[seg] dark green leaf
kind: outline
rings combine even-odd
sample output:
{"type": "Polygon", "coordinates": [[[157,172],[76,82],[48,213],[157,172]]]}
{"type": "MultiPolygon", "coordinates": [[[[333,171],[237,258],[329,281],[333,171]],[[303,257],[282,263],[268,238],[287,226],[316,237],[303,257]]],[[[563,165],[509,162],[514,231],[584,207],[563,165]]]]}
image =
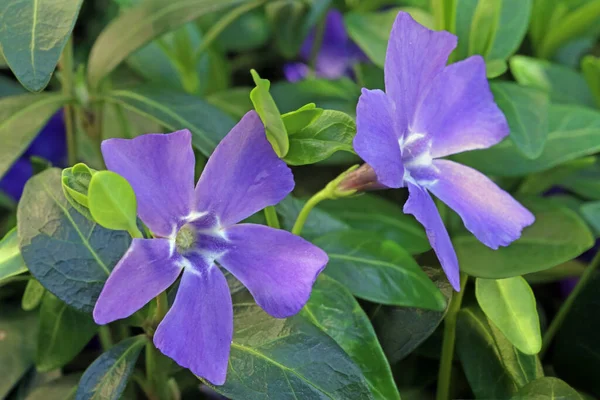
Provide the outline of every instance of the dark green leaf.
{"type": "MultiPolygon", "coordinates": [[[[264,10],[253,10],[243,14],[232,23],[226,27],[216,40],[216,43],[225,50],[238,52],[254,50],[263,46],[269,41],[271,32],[264,10]]],[[[215,20],[211,25],[215,23],[216,19],[215,20]]]]}
{"type": "Polygon", "coordinates": [[[109,93],[107,100],[121,105],[126,109],[133,111],[163,125],[169,130],[189,129],[192,133],[192,144],[208,158],[217,145],[235,124],[231,118],[216,108],[196,96],[178,92],[150,86],[143,86],[130,90],[120,90],[109,93]]]}
{"type": "Polygon", "coordinates": [[[508,139],[489,149],[473,151],[460,154],[454,157],[457,161],[471,166],[487,174],[501,176],[518,176],[545,170],[568,161],[593,154],[600,151],[600,112],[578,106],[551,105],[549,111],[548,135],[544,149],[539,157],[532,160],[521,154],[512,141],[508,139]]]}
{"type": "Polygon", "coordinates": [[[590,202],[586,203],[581,206],[581,213],[583,216],[593,229],[596,235],[596,236],[600,235],[600,200],[595,202],[590,202]]]}
{"type": "Polygon", "coordinates": [[[583,263],[576,260],[571,260],[552,268],[525,275],[524,278],[531,284],[541,284],[559,281],[568,278],[581,276],[587,266],[583,263]]]}
{"type": "Polygon", "coordinates": [[[356,126],[353,119],[343,112],[331,110],[325,110],[316,121],[289,137],[289,150],[283,160],[292,165],[299,165],[312,164],[324,160],[337,151],[345,151],[353,153],[352,141],[356,133],[356,126]]]}
{"type": "Polygon", "coordinates": [[[554,377],[542,377],[531,382],[520,389],[517,395],[513,396],[511,400],[585,400],[578,392],[563,381],[554,377]]]}
{"type": "MultiPolygon", "coordinates": [[[[303,237],[311,239],[332,232],[348,229],[350,226],[340,219],[317,207],[310,212],[305,224],[302,233],[303,237]]],[[[282,226],[285,230],[291,230],[301,210],[306,202],[291,196],[288,196],[276,206],[276,210],[280,217],[282,226]]]]}
{"type": "Polygon", "coordinates": [[[328,253],[329,261],[325,273],[345,285],[356,296],[367,300],[384,304],[414,307],[436,310],[443,310],[446,306],[445,298],[439,290],[410,255],[403,248],[373,232],[350,230],[331,233],[315,239],[314,243],[328,253]]]}
{"type": "Polygon", "coordinates": [[[336,199],[335,201],[321,203],[319,207],[348,224],[354,229],[375,232],[400,245],[411,254],[423,253],[431,248],[424,229],[411,215],[404,214],[401,207],[379,196],[368,194],[359,196],[336,199]]]}
{"type": "Polygon", "coordinates": [[[38,307],[44,297],[45,289],[35,278],[31,278],[28,282],[23,295],[22,300],[22,308],[26,311],[30,311],[38,307]]]}
{"type": "Polygon", "coordinates": [[[27,183],[17,211],[18,226],[21,252],[26,264],[31,272],[44,287],[72,307],[85,312],[91,312],[98,296],[110,272],[129,246],[130,237],[125,231],[114,231],[103,228],[78,213],[69,203],[64,196],[61,187],[61,171],[57,169],[49,169],[35,176],[27,183]]]}
{"type": "Polygon", "coordinates": [[[497,29],[493,36],[493,40],[486,55],[486,59],[491,60],[506,59],[518,49],[526,33],[530,17],[532,5],[532,0],[502,0],[497,29]]]}
{"type": "Polygon", "coordinates": [[[310,103],[296,110],[282,115],[283,121],[289,136],[299,132],[304,128],[310,125],[318,119],[322,114],[324,110],[316,107],[315,103],[310,103]]]}
{"type": "Polygon", "coordinates": [[[520,186],[518,192],[525,195],[537,195],[545,192],[555,186],[565,184],[562,182],[570,182],[574,181],[573,176],[577,175],[580,171],[587,170],[595,164],[597,158],[590,156],[567,162],[551,169],[528,175],[520,186]]]}
{"type": "Polygon", "coordinates": [[[505,115],[508,121],[510,129],[510,137],[512,141],[516,146],[527,158],[534,159],[540,156],[543,150],[548,132],[548,119],[549,99],[546,93],[537,89],[523,87],[513,83],[507,82],[493,82],[491,86],[495,101],[505,115]]]}
{"type": "Polygon", "coordinates": [[[313,288],[310,300],[303,309],[302,315],[334,339],[358,366],[363,372],[374,398],[383,400],[400,399],[390,368],[369,320],[364,311],[352,295],[342,284],[322,274],[313,288]]]}
{"type": "Polygon", "coordinates": [[[236,87],[227,90],[214,93],[206,97],[207,102],[220,109],[235,119],[240,119],[249,111],[253,109],[253,105],[250,99],[250,88],[242,87],[236,87]]]}
{"type": "Polygon", "coordinates": [[[97,87],[103,78],[116,68],[127,57],[147,43],[167,32],[179,26],[196,19],[202,15],[212,12],[223,10],[231,6],[237,5],[248,0],[222,0],[217,2],[210,0],[147,0],[135,7],[128,9],[111,22],[99,36],[91,50],[88,65],[88,79],[92,87],[97,87]]]}
{"type": "Polygon", "coordinates": [[[581,64],[582,72],[596,101],[597,106],[600,107],[600,58],[592,55],[588,55],[583,58],[581,64]]]}
{"type": "Polygon", "coordinates": [[[77,386],[80,379],[80,374],[72,374],[51,381],[36,388],[28,394],[25,400],[70,400],[74,398],[77,386]]]}
{"type": "Polygon", "coordinates": [[[16,228],[12,228],[0,242],[0,282],[3,280],[22,273],[26,272],[27,268],[21,254],[19,247],[19,241],[16,228]]]}
{"type": "Polygon", "coordinates": [[[566,188],[570,191],[584,198],[594,200],[600,200],[600,159],[596,158],[596,162],[591,165],[578,171],[574,174],[565,178],[560,184],[562,186],[566,188]]]}
{"type": "Polygon", "coordinates": [[[535,200],[528,199],[522,203],[534,214],[536,219],[533,225],[524,229],[522,237],[506,247],[494,251],[481,243],[473,236],[457,236],[453,241],[459,260],[461,270],[472,276],[495,279],[501,279],[544,270],[558,265],[579,255],[594,245],[593,237],[584,221],[574,212],[550,200],[539,199],[535,200]],[[564,232],[570,233],[565,236],[564,232]]]}
{"type": "MultiPolygon", "coordinates": [[[[384,351],[391,364],[395,364],[403,359],[411,353],[422,343],[431,336],[444,317],[446,311],[434,311],[417,308],[384,306],[378,305],[371,318],[384,351]]],[[[449,304],[453,291],[442,270],[425,267],[425,271],[442,292],[449,304]]]]}
{"type": "Polygon", "coordinates": [[[40,321],[37,346],[36,361],[36,366],[39,371],[48,371],[62,367],[72,360],[79,353],[95,334],[98,328],[91,315],[73,309],[53,295],[48,292],[44,296],[40,312],[40,321]]]}
{"type": "Polygon", "coordinates": [[[63,49],[74,27],[83,0],[12,0],[0,4],[0,46],[11,69],[22,84],[31,91],[40,91],[46,87],[57,64],[63,49]]]}
{"type": "Polygon", "coordinates": [[[55,94],[25,94],[17,96],[7,97],[0,99],[0,144],[0,178],[6,173],[11,166],[29,146],[31,142],[48,120],[58,109],[69,101],[67,97],[55,94]]]}
{"type": "Polygon", "coordinates": [[[495,326],[489,323],[482,311],[475,307],[468,307],[459,311],[456,328],[457,332],[456,350],[472,390],[477,398],[490,399],[510,398],[522,387],[534,380],[543,376],[542,366],[537,356],[524,355],[510,343],[495,326]]]}
{"type": "Polygon", "coordinates": [[[236,329],[232,344],[226,384],[213,388],[220,393],[234,399],[270,398],[279,399],[293,398],[312,399],[372,399],[367,383],[361,371],[348,357],[336,342],[319,329],[300,316],[284,319],[273,319],[255,304],[234,304],[234,325],[236,329]]]}
{"type": "Polygon", "coordinates": [[[37,320],[34,313],[23,312],[20,308],[4,303],[0,315],[0,377],[0,398],[4,399],[14,386],[34,363],[37,328],[37,320]]]}
{"type": "Polygon", "coordinates": [[[132,373],[141,350],[146,345],[148,338],[144,335],[138,335],[124,340],[104,353],[89,366],[83,375],[79,383],[76,394],[76,400],[116,400],[120,398],[132,373]]]}

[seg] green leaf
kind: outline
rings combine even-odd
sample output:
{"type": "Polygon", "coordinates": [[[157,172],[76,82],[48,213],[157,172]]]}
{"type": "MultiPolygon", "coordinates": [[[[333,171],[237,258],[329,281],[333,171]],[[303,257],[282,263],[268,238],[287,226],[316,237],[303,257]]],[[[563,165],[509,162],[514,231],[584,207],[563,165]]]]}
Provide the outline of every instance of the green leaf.
{"type": "Polygon", "coordinates": [[[214,93],[206,97],[206,101],[236,119],[240,119],[249,111],[253,109],[253,105],[249,97],[251,89],[246,87],[237,87],[214,93]]]}
{"type": "Polygon", "coordinates": [[[537,272],[525,275],[524,278],[531,284],[541,284],[555,282],[565,279],[575,277],[580,277],[586,269],[586,265],[579,261],[575,260],[571,260],[547,270],[537,272]]]}
{"type": "Polygon", "coordinates": [[[390,367],[381,348],[374,330],[367,316],[359,304],[348,290],[341,284],[325,275],[321,275],[313,288],[311,296],[309,301],[302,310],[302,315],[335,340],[363,372],[374,398],[384,400],[401,399],[393,379],[390,367]]]}
{"type": "Polygon", "coordinates": [[[0,99],[0,144],[0,178],[6,173],[11,166],[23,153],[29,146],[31,142],[45,125],[48,120],[57,110],[68,102],[69,98],[61,95],[47,93],[49,94],[25,94],[17,96],[7,97],[0,99]]]}
{"type": "Polygon", "coordinates": [[[0,46],[8,64],[19,81],[28,89],[32,91],[40,91],[46,87],[57,64],[64,47],[73,29],[83,0],[14,0],[0,4],[0,46]]]}
{"type": "Polygon", "coordinates": [[[139,335],[124,340],[110,349],[95,360],[87,369],[83,375],[79,383],[76,394],[76,400],[116,400],[120,398],[133,371],[141,350],[146,345],[148,338],[144,335],[139,335]]]}
{"type": "Polygon", "coordinates": [[[85,312],[91,312],[103,286],[111,271],[129,246],[130,237],[126,232],[109,230],[99,226],[77,212],[64,197],[61,187],[61,171],[57,169],[49,169],[33,177],[26,185],[17,212],[18,227],[21,253],[30,271],[44,287],[72,307],[85,312]]]}
{"type": "Polygon", "coordinates": [[[456,351],[461,363],[470,386],[476,398],[491,399],[511,398],[522,387],[534,380],[543,376],[542,366],[537,356],[527,355],[521,352],[509,342],[495,326],[489,323],[482,311],[475,307],[468,307],[460,310],[458,314],[456,332],[456,351]]]}
{"type": "Polygon", "coordinates": [[[89,209],[94,220],[99,224],[107,229],[120,230],[126,230],[136,237],[143,237],[137,227],[137,203],[135,194],[132,187],[126,179],[119,175],[111,171],[100,171],[93,175],[89,185],[88,197],[89,209]]]}
{"type": "Polygon", "coordinates": [[[423,226],[416,221],[412,215],[404,214],[400,206],[379,196],[369,194],[365,194],[360,196],[341,198],[331,202],[324,202],[319,205],[321,209],[326,211],[331,215],[338,218],[354,229],[375,232],[398,244],[411,254],[420,254],[432,248],[428,240],[423,226]]]}
{"type": "Polygon", "coordinates": [[[596,161],[596,157],[591,156],[573,160],[548,170],[528,175],[519,187],[519,194],[534,195],[541,194],[550,189],[554,186],[559,185],[564,186],[564,181],[569,182],[574,181],[573,177],[577,175],[580,171],[588,169],[594,165],[596,161]]]}
{"type": "Polygon", "coordinates": [[[208,13],[219,11],[249,0],[222,0],[217,2],[210,0],[148,0],[123,12],[108,25],[100,34],[91,50],[88,62],[88,80],[92,88],[96,88],[102,80],[130,55],[147,43],[167,32],[208,13]]]}
{"type": "Polygon", "coordinates": [[[344,399],[372,399],[367,383],[361,371],[348,357],[333,339],[300,316],[284,319],[276,319],[269,316],[253,302],[234,305],[234,322],[235,330],[231,349],[227,379],[224,385],[212,388],[230,399],[247,399],[261,397],[278,399],[293,396],[310,399],[315,398],[344,399]]]}
{"type": "Polygon", "coordinates": [[[26,272],[27,268],[21,254],[19,247],[19,241],[16,228],[13,228],[8,232],[0,242],[0,282],[13,276],[26,272]]]}
{"type": "Polygon", "coordinates": [[[36,347],[37,321],[35,314],[22,311],[20,308],[4,303],[0,315],[0,331],[2,339],[0,342],[0,377],[0,398],[5,399],[13,387],[34,363],[36,347]]]}
{"type": "Polygon", "coordinates": [[[586,55],[582,60],[581,66],[583,74],[587,82],[596,101],[597,106],[600,107],[600,57],[595,57],[592,55],[586,55]]]}
{"type": "Polygon", "coordinates": [[[534,159],[540,156],[543,150],[548,132],[548,120],[549,98],[546,93],[537,89],[523,87],[513,83],[507,82],[492,82],[491,87],[495,101],[505,115],[508,121],[510,129],[510,137],[512,141],[521,152],[529,159],[534,159]]]}
{"type": "Polygon", "coordinates": [[[80,379],[80,374],[72,374],[55,379],[32,390],[27,396],[25,400],[70,400],[74,399],[77,385],[80,379]]]}
{"type": "Polygon", "coordinates": [[[551,105],[549,111],[548,133],[544,149],[539,157],[535,159],[529,159],[520,152],[512,141],[508,139],[489,149],[472,151],[453,156],[456,161],[473,167],[488,175],[507,176],[519,176],[548,169],[566,162],[582,157],[594,154],[600,150],[600,112],[581,107],[561,105],[551,105]]]}
{"type": "Polygon", "coordinates": [[[301,165],[312,164],[326,159],[334,153],[338,151],[345,151],[353,153],[352,141],[356,133],[356,126],[353,119],[343,112],[331,110],[325,110],[317,120],[298,132],[289,137],[289,151],[283,160],[290,165],[301,165]]]}
{"type": "Polygon", "coordinates": [[[521,237],[508,246],[493,250],[482,244],[474,236],[457,236],[453,241],[462,271],[472,276],[495,279],[507,278],[544,270],[556,266],[581,254],[593,246],[594,240],[592,235],[584,221],[574,212],[550,200],[538,199],[529,199],[522,204],[535,214],[535,223],[524,229],[521,237]],[[569,232],[568,236],[562,233],[569,232]]]}
{"type": "Polygon", "coordinates": [[[75,357],[85,346],[95,334],[98,328],[91,315],[75,310],[47,291],[44,297],[40,312],[40,321],[37,346],[36,361],[37,370],[44,372],[63,367],[75,357]]]}
{"type": "Polygon", "coordinates": [[[560,184],[562,186],[581,197],[593,200],[600,200],[600,159],[596,158],[595,163],[594,163],[570,176],[566,177],[560,184]]]}
{"type": "MultiPolygon", "coordinates": [[[[340,219],[323,210],[318,207],[314,208],[309,215],[302,231],[302,236],[311,239],[332,232],[348,229],[349,225],[340,219]]],[[[276,205],[276,210],[280,217],[280,221],[283,229],[291,230],[298,216],[306,201],[294,198],[290,195],[276,205]]]]}
{"type": "Polygon", "coordinates": [[[596,234],[596,236],[600,235],[600,201],[596,201],[594,202],[590,202],[586,203],[581,206],[581,213],[586,220],[591,226],[596,234]]]}
{"type": "Polygon", "coordinates": [[[486,75],[488,79],[491,79],[499,76],[505,73],[508,69],[508,65],[506,61],[497,59],[497,60],[486,61],[486,75]]]}
{"type": "Polygon", "coordinates": [[[112,91],[107,95],[106,100],[120,105],[127,109],[146,117],[164,126],[171,131],[183,129],[189,129],[192,134],[192,143],[201,153],[208,157],[220,142],[235,124],[231,118],[212,105],[195,96],[166,89],[149,86],[143,86],[133,89],[112,91]]]}
{"type": "MultiPolygon", "coordinates": [[[[396,307],[379,305],[371,314],[372,321],[384,351],[391,364],[395,364],[403,359],[411,353],[422,343],[434,333],[444,317],[447,309],[443,311],[434,311],[411,307],[396,307]]],[[[435,269],[428,267],[423,268],[443,294],[449,304],[453,291],[441,269],[435,269]]]]}
{"type": "Polygon", "coordinates": [[[316,107],[315,103],[309,103],[297,110],[284,114],[281,116],[289,136],[299,132],[304,128],[310,125],[318,119],[322,114],[324,110],[316,107]]]}
{"type": "Polygon", "coordinates": [[[34,310],[39,306],[41,302],[45,292],[45,288],[34,278],[29,279],[22,298],[22,306],[23,310],[28,311],[34,310]]]}
{"type": "Polygon", "coordinates": [[[380,237],[377,233],[362,231],[350,230],[328,234],[314,240],[315,245],[320,247],[328,253],[329,261],[325,273],[346,286],[355,296],[371,301],[389,305],[409,306],[435,310],[443,310],[446,306],[445,298],[436,286],[408,253],[404,249],[393,242],[380,237]]]}
{"type": "Polygon", "coordinates": [[[542,377],[531,382],[520,389],[517,395],[513,396],[511,400],[561,400],[565,399],[572,400],[584,400],[583,398],[578,392],[563,381],[554,377],[542,377]]]}
{"type": "Polygon", "coordinates": [[[468,55],[479,54],[485,56],[490,52],[500,24],[500,12],[503,2],[502,0],[490,0],[486,1],[478,1],[473,14],[469,38],[468,55]]]}
{"type": "Polygon", "coordinates": [[[96,171],[90,168],[85,164],[79,163],[71,167],[63,169],[61,175],[61,182],[64,196],[76,210],[89,219],[92,219],[91,215],[88,208],[88,192],[89,186],[92,176],[96,171]]]}
{"type": "Polygon", "coordinates": [[[290,145],[286,128],[276,104],[269,92],[270,86],[269,80],[261,79],[255,70],[251,70],[252,77],[256,86],[250,93],[250,97],[255,109],[265,126],[267,138],[280,158],[283,158],[288,152],[290,145]]]}
{"type": "Polygon", "coordinates": [[[590,90],[582,74],[569,67],[543,60],[535,58],[518,55],[510,58],[510,67],[513,75],[519,84],[543,90],[549,93],[552,103],[563,104],[583,105],[593,107],[594,105],[594,99],[590,90]]]}
{"type": "Polygon", "coordinates": [[[521,276],[497,280],[476,278],[476,294],[477,300],[482,310],[488,318],[504,335],[515,347],[525,354],[536,355],[541,349],[542,341],[535,297],[527,282],[521,276]]]}

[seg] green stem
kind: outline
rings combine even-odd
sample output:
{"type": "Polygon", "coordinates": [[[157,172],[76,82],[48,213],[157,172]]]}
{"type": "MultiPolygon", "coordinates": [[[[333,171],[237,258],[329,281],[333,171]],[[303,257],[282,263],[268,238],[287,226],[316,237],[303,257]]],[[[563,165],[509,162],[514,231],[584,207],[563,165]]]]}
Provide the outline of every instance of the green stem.
{"type": "Polygon", "coordinates": [[[280,229],[280,225],[278,217],[274,206],[267,206],[264,210],[265,215],[266,219],[267,225],[273,228],[280,229]]]}
{"type": "MultiPolygon", "coordinates": [[[[70,97],[74,96],[74,87],[73,83],[74,79],[73,50],[73,40],[72,35],[68,40],[62,54],[61,62],[62,82],[62,88],[65,95],[70,97]]],[[[74,121],[73,104],[69,104],[64,107],[64,116],[66,132],[67,147],[68,161],[69,165],[74,165],[77,161],[76,133],[74,127],[74,121]]]]}
{"type": "Polygon", "coordinates": [[[166,291],[165,291],[161,293],[156,297],[156,309],[155,320],[157,324],[161,322],[167,313],[168,311],[168,299],[166,291]]]}
{"type": "Polygon", "coordinates": [[[542,358],[548,349],[551,342],[561,326],[572,307],[576,299],[588,282],[592,277],[600,264],[600,252],[598,252],[593,259],[582,275],[577,284],[565,301],[554,318],[543,336],[542,348],[538,357],[542,358]]]}
{"type": "Polygon", "coordinates": [[[312,209],[318,204],[322,201],[331,198],[327,187],[314,195],[306,202],[304,206],[300,212],[294,225],[291,232],[296,235],[300,235],[302,231],[304,225],[312,209]]]}
{"type": "Polygon", "coordinates": [[[105,351],[111,348],[113,345],[112,335],[110,329],[108,325],[104,325],[99,327],[99,338],[101,345],[102,349],[105,351]]]}
{"type": "Polygon", "coordinates": [[[144,391],[149,390],[152,394],[149,398],[160,400],[167,400],[170,398],[167,383],[167,375],[162,371],[158,361],[161,355],[158,349],[154,345],[150,339],[146,345],[146,352],[145,356],[146,366],[147,381],[149,384],[150,388],[143,389],[144,391]]]}
{"type": "Polygon", "coordinates": [[[455,292],[452,296],[444,322],[444,330],[442,350],[438,378],[437,395],[435,400],[449,400],[451,379],[456,333],[456,323],[458,311],[460,310],[465,288],[468,278],[467,274],[461,273],[460,284],[460,292],[455,292]]]}

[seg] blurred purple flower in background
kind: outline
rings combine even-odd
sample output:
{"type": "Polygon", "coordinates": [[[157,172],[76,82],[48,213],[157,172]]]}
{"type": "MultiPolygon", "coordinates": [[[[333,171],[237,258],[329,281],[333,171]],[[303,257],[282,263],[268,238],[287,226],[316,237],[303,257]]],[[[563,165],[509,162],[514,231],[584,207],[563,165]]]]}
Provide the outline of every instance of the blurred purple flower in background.
{"type": "MultiPolygon", "coordinates": [[[[366,60],[366,57],[359,48],[349,37],[344,26],[343,15],[337,10],[333,9],[327,13],[324,27],[322,41],[316,56],[314,75],[319,78],[334,79],[352,75],[352,68],[355,63],[359,61],[366,60]]],[[[284,66],[284,72],[287,80],[291,82],[295,82],[306,78],[310,72],[310,68],[307,64],[310,60],[315,42],[316,28],[314,28],[304,42],[300,51],[300,56],[303,62],[299,62],[289,63],[284,66]]]]}
{"type": "Polygon", "coordinates": [[[33,156],[41,157],[58,166],[63,166],[66,160],[66,137],[64,120],[62,110],[51,117],[45,126],[33,141],[25,152],[10,168],[0,181],[0,190],[7,194],[13,200],[18,201],[22,194],[26,182],[33,174],[33,170],[30,159],[33,156]]]}
{"type": "Polygon", "coordinates": [[[477,170],[440,158],[465,151],[486,148],[498,143],[509,134],[509,127],[503,114],[495,103],[487,81],[484,59],[478,55],[446,67],[448,57],[457,45],[457,37],[447,32],[434,32],[416,23],[408,13],[400,12],[394,23],[389,40],[384,71],[385,75],[385,91],[363,89],[357,108],[357,134],[354,140],[355,150],[374,170],[380,183],[390,188],[408,187],[409,198],[404,207],[404,212],[413,215],[425,227],[427,235],[451,284],[456,290],[460,289],[458,259],[443,221],[429,192],[434,194],[460,215],[467,229],[492,250],[509,244],[520,236],[522,229],[534,222],[534,216],[506,192],[477,170]]]}

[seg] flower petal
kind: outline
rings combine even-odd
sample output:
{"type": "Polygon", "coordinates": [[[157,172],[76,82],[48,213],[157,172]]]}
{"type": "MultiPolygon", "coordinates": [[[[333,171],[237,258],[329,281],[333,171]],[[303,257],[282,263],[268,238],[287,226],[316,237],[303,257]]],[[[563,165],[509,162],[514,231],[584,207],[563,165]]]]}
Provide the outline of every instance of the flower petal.
{"type": "Polygon", "coordinates": [[[520,237],[523,228],[532,224],[535,218],[529,211],[484,175],[473,169],[448,160],[435,160],[434,165],[439,171],[439,178],[436,183],[430,186],[429,190],[460,215],[467,229],[471,232],[483,243],[493,249],[509,244],[520,237]]]}
{"type": "Polygon", "coordinates": [[[435,76],[441,72],[445,65],[450,54],[457,45],[457,37],[445,31],[432,31],[417,23],[407,12],[400,12],[396,18],[392,28],[387,50],[384,70],[386,91],[395,105],[395,110],[398,133],[403,136],[407,129],[419,100],[428,88],[435,76]]]}
{"type": "Polygon", "coordinates": [[[224,232],[230,243],[230,250],[218,258],[218,263],[228,270],[248,288],[259,306],[272,316],[279,318],[284,318],[296,314],[305,304],[309,299],[313,284],[320,273],[326,265],[328,258],[325,252],[304,239],[289,232],[260,225],[248,224],[239,224],[229,228],[224,232]]]}
{"type": "Polygon", "coordinates": [[[304,63],[298,62],[291,62],[284,64],[283,70],[284,68],[284,74],[286,78],[289,82],[297,82],[303,80],[308,77],[310,71],[310,67],[304,63]]]}
{"type": "Polygon", "coordinates": [[[405,204],[403,209],[405,213],[414,215],[419,222],[425,227],[427,236],[433,248],[450,283],[456,291],[460,291],[460,280],[458,260],[454,249],[440,215],[431,197],[426,190],[411,183],[407,183],[410,195],[408,200],[405,204]]]}
{"type": "Polygon", "coordinates": [[[182,269],[180,265],[181,258],[175,253],[171,255],[171,242],[166,239],[133,239],[129,249],[115,267],[108,279],[98,299],[93,312],[94,320],[99,324],[105,324],[120,319],[128,317],[141,308],[160,293],[167,289],[178,277],[182,269]]]}
{"type": "Polygon", "coordinates": [[[393,107],[387,95],[380,90],[369,90],[363,88],[357,107],[357,133],[353,142],[354,147],[358,155],[374,169],[379,182],[388,187],[397,188],[402,186],[404,170],[401,158],[400,146],[398,141],[400,136],[395,131],[393,107]]]}
{"type": "Polygon", "coordinates": [[[226,227],[242,220],[268,206],[276,204],[291,192],[295,184],[291,171],[283,161],[279,159],[266,137],[264,126],[256,112],[250,110],[219,144],[210,158],[196,187],[196,210],[200,212],[210,212],[218,217],[221,225],[226,227]]]}
{"type": "Polygon", "coordinates": [[[131,139],[110,139],[103,141],[101,148],[108,169],[117,173],[126,178],[133,188],[137,198],[139,216],[155,235],[166,237],[172,235],[182,219],[190,213],[193,200],[195,160],[191,143],[191,134],[187,129],[167,134],[147,134],[131,139]]]}
{"type": "Polygon", "coordinates": [[[154,343],[161,352],[175,361],[184,368],[189,368],[191,372],[208,380],[215,385],[221,385],[225,382],[233,330],[233,312],[232,301],[225,277],[216,265],[212,265],[198,256],[192,260],[193,268],[185,268],[174,304],[158,327],[154,337],[154,343]]]}
{"type": "Polygon", "coordinates": [[[509,134],[509,128],[505,116],[495,103],[486,76],[485,62],[481,56],[473,56],[465,60],[458,62],[447,67],[435,78],[427,95],[419,105],[411,126],[413,131],[428,134],[432,139],[432,157],[441,157],[469,150],[487,148],[499,142],[509,134]]]}
{"type": "Polygon", "coordinates": [[[33,168],[30,160],[26,157],[22,157],[17,160],[0,180],[0,190],[4,192],[14,200],[18,201],[22,195],[24,187],[28,179],[32,177],[33,173],[33,168]]]}

